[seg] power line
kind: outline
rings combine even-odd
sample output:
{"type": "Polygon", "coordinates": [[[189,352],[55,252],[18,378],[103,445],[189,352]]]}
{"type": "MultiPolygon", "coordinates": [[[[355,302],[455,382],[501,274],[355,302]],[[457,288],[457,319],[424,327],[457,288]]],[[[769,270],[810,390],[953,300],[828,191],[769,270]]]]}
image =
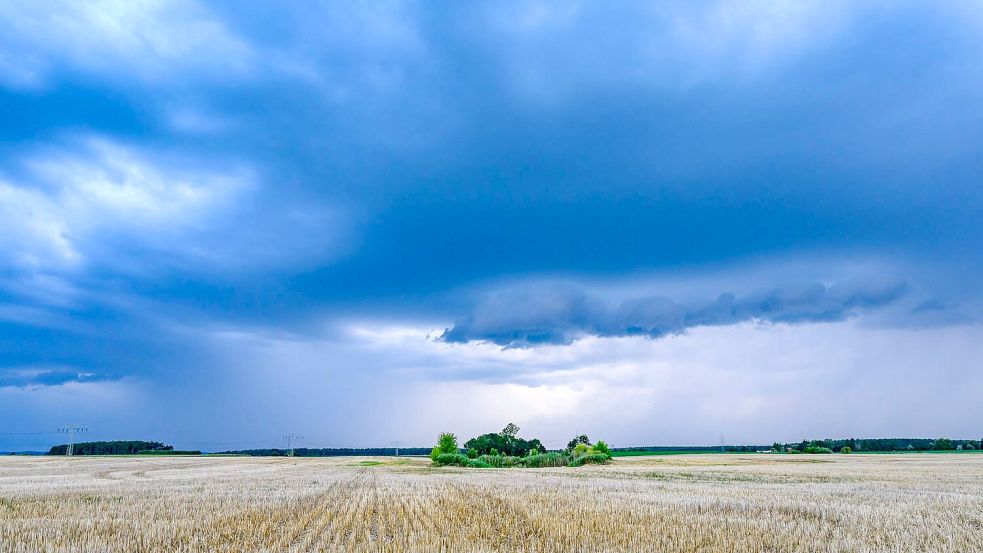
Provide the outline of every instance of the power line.
{"type": "Polygon", "coordinates": [[[294,440],[302,440],[304,436],[296,434],[288,434],[283,436],[283,439],[287,441],[288,456],[293,458],[294,454],[294,449],[292,445],[294,440]]]}
{"type": "Polygon", "coordinates": [[[58,432],[63,433],[68,433],[69,441],[66,447],[66,456],[72,456],[74,447],[76,433],[87,432],[88,428],[83,425],[71,425],[69,426],[58,428],[58,432]]]}

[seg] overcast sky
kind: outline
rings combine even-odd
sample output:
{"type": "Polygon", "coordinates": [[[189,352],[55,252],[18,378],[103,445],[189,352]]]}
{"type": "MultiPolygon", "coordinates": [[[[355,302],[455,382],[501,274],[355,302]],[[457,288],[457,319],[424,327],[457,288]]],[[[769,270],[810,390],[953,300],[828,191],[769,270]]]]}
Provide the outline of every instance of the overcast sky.
{"type": "Polygon", "coordinates": [[[979,437],[983,429],[983,91],[983,12],[975,2],[269,2],[124,1],[54,2],[6,0],[0,12],[0,450],[45,449],[62,437],[49,433],[66,424],[88,424],[90,439],[155,439],[204,450],[282,445],[282,434],[301,433],[307,446],[428,445],[443,430],[467,437],[514,423],[554,447],[583,432],[615,445],[761,443],[828,437],[979,437]]]}

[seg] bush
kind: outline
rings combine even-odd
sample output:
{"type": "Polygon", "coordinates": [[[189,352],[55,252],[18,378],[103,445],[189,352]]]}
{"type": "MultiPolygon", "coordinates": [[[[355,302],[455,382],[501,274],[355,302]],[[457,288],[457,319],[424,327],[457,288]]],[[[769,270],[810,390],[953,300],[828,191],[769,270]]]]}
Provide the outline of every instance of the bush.
{"type": "Polygon", "coordinates": [[[804,452],[808,454],[833,454],[832,449],[826,447],[820,446],[807,446],[804,452]]]}
{"type": "Polygon", "coordinates": [[[472,468],[492,468],[492,466],[481,459],[475,458],[468,461],[467,467],[472,468]]]}
{"type": "Polygon", "coordinates": [[[440,453],[434,460],[434,464],[441,466],[459,466],[464,467],[468,466],[471,461],[467,456],[457,453],[440,453]]]}
{"type": "Polygon", "coordinates": [[[851,454],[853,449],[848,446],[845,446],[840,449],[840,453],[843,454],[851,454]]]}
{"type": "Polygon", "coordinates": [[[573,456],[581,456],[586,455],[590,446],[586,444],[582,443],[577,443],[572,452],[573,456]]]}
{"type": "Polygon", "coordinates": [[[468,458],[473,459],[477,458],[478,454],[477,450],[474,448],[470,448],[467,450],[467,454],[468,458]]]}
{"type": "Polygon", "coordinates": [[[596,444],[591,448],[594,452],[606,455],[610,458],[611,456],[611,452],[609,446],[602,440],[598,440],[596,444]]]}
{"type": "Polygon", "coordinates": [[[791,449],[787,452],[790,454],[802,454],[803,452],[797,449],[791,449]]]}
{"type": "Polygon", "coordinates": [[[972,444],[966,444],[964,448],[966,450],[976,450],[976,447],[972,444]]]}
{"type": "Polygon", "coordinates": [[[584,464],[605,464],[609,462],[611,457],[609,455],[601,453],[589,453],[581,458],[581,459],[584,464]]]}

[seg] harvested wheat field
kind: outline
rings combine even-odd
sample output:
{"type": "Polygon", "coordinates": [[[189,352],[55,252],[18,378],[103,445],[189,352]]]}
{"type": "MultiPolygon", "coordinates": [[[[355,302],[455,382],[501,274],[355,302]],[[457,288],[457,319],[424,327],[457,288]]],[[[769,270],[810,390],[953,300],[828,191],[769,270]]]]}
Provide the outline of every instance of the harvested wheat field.
{"type": "Polygon", "coordinates": [[[983,455],[704,455],[624,458],[605,466],[547,469],[436,469],[423,459],[312,458],[102,458],[12,457],[0,459],[0,551],[543,551],[983,551],[983,455]]]}

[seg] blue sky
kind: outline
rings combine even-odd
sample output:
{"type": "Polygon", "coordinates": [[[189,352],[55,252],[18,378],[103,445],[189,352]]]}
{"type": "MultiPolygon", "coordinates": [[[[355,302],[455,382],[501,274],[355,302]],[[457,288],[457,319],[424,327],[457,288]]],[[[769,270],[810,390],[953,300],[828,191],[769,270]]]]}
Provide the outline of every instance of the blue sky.
{"type": "Polygon", "coordinates": [[[245,8],[235,2],[13,2],[0,8],[0,449],[44,449],[59,437],[42,433],[69,423],[89,425],[92,438],[151,438],[204,449],[277,445],[283,433],[302,433],[310,446],[371,446],[399,440],[426,445],[443,429],[465,436],[498,429],[511,420],[553,445],[583,431],[621,445],[773,441],[844,435],[977,437],[983,420],[976,391],[982,387],[983,186],[983,13],[970,2],[716,2],[272,3],[245,8]]]}

